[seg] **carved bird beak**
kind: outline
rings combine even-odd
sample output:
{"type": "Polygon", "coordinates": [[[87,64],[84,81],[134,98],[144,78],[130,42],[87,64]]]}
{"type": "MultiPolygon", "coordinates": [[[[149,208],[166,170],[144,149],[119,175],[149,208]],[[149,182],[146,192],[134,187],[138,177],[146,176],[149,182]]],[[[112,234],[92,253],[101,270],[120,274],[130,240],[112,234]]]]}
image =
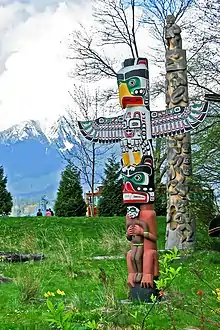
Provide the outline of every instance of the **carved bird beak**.
{"type": "Polygon", "coordinates": [[[126,97],[131,96],[130,92],[129,91],[126,83],[125,82],[121,82],[119,86],[119,97],[120,105],[123,107],[121,108],[125,108],[123,106],[123,98],[126,97]]]}
{"type": "Polygon", "coordinates": [[[120,104],[123,109],[130,106],[130,107],[134,106],[143,105],[143,97],[141,96],[134,96],[130,93],[126,83],[125,82],[121,82],[119,86],[119,98],[120,104]]]}

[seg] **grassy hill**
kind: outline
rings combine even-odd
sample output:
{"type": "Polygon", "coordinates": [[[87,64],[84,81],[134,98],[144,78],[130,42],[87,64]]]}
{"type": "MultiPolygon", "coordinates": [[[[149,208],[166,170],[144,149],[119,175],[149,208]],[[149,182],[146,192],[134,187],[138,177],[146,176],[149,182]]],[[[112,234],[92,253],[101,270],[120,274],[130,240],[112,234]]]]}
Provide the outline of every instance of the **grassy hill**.
{"type": "MultiPolygon", "coordinates": [[[[55,305],[63,300],[65,304],[65,310],[73,312],[73,323],[69,329],[98,329],[98,324],[102,324],[102,329],[139,329],[144,316],[150,307],[148,304],[136,305],[122,304],[121,300],[127,299],[129,291],[126,284],[127,271],[125,258],[110,260],[102,260],[92,259],[96,256],[124,256],[129,249],[129,245],[125,237],[125,221],[123,217],[105,218],[36,218],[8,218],[0,218],[0,251],[19,251],[25,253],[44,253],[46,257],[44,261],[12,264],[1,260],[0,265],[0,274],[14,279],[12,283],[1,284],[0,315],[0,329],[6,330],[13,329],[52,329],[46,319],[49,315],[44,292],[54,292],[58,289],[65,292],[65,297],[57,294],[50,299],[55,305]],[[100,267],[104,269],[108,279],[108,285],[104,285],[99,277],[100,267]]],[[[220,321],[220,303],[212,292],[220,286],[219,252],[211,251],[212,240],[208,237],[206,229],[199,226],[197,238],[198,242],[197,246],[198,250],[184,260],[181,276],[174,280],[167,294],[167,300],[171,305],[172,312],[171,317],[172,321],[167,313],[167,301],[160,303],[155,306],[146,321],[147,329],[155,330],[172,329],[172,322],[176,322],[176,329],[184,329],[188,326],[201,327],[201,311],[200,298],[197,294],[198,290],[203,290],[202,305],[205,321],[205,329],[215,330],[220,321]]],[[[157,217],[159,238],[158,243],[158,249],[164,249],[165,225],[165,217],[157,217]]],[[[159,255],[163,259],[163,251],[159,255]]]]}

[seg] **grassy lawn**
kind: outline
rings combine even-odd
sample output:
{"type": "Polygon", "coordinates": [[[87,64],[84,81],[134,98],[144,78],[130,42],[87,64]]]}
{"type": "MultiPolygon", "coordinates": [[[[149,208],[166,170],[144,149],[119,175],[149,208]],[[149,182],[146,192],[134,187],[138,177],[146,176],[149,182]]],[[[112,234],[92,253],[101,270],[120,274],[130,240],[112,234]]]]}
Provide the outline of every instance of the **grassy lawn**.
{"type": "MultiPolygon", "coordinates": [[[[105,218],[33,218],[0,218],[0,251],[19,251],[25,253],[45,253],[46,259],[42,261],[12,264],[0,261],[0,274],[13,278],[13,283],[1,284],[0,309],[0,329],[53,329],[46,320],[48,313],[44,293],[49,291],[54,292],[58,289],[65,291],[65,296],[56,295],[50,299],[55,304],[64,299],[66,310],[72,311],[75,324],[70,329],[80,329],[80,324],[87,324],[87,328],[94,329],[98,328],[98,323],[106,325],[105,329],[140,329],[140,324],[151,305],[147,304],[138,305],[128,304],[122,304],[121,300],[127,299],[129,291],[126,284],[127,269],[125,259],[109,260],[95,260],[91,257],[103,255],[116,255],[124,256],[129,247],[125,237],[125,221],[123,217],[105,218]],[[99,277],[100,267],[104,268],[108,278],[108,286],[103,285],[99,277]]],[[[184,329],[191,326],[201,329],[201,311],[200,296],[197,294],[198,290],[203,290],[202,305],[205,321],[205,329],[217,329],[220,321],[220,303],[211,291],[220,287],[220,264],[216,264],[220,258],[220,253],[211,250],[212,239],[208,238],[207,231],[199,225],[197,233],[197,251],[182,261],[182,274],[173,281],[166,298],[170,305],[172,322],[167,312],[167,305],[166,301],[155,305],[152,311],[147,318],[145,329],[158,330],[172,329],[172,323],[176,322],[176,329],[184,329]]],[[[164,249],[165,223],[165,217],[157,217],[159,238],[158,243],[158,249],[164,249]]],[[[163,258],[163,251],[159,256],[163,258]]],[[[175,266],[180,266],[180,261],[175,266]]]]}

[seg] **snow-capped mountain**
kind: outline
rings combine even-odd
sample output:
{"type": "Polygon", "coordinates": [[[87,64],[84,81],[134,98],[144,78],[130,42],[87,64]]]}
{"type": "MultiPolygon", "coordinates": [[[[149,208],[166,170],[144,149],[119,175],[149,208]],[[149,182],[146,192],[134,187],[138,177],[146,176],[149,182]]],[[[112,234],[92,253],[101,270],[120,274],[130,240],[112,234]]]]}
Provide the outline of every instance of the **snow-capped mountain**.
{"type": "Polygon", "coordinates": [[[46,142],[53,145],[55,144],[60,149],[71,148],[72,144],[70,141],[74,140],[74,130],[66,120],[65,117],[61,117],[56,121],[49,125],[45,125],[45,123],[41,123],[38,121],[32,120],[24,121],[18,124],[14,125],[7,129],[0,132],[0,144],[9,145],[15,144],[19,141],[22,141],[32,139],[40,141],[41,143],[46,142]]]}
{"type": "Polygon", "coordinates": [[[16,143],[19,141],[22,141],[26,139],[35,138],[40,139],[43,141],[47,141],[47,137],[45,135],[42,130],[39,121],[30,120],[29,121],[25,121],[15,125],[7,129],[0,132],[0,143],[3,144],[8,145],[16,143]]]}
{"type": "MultiPolygon", "coordinates": [[[[16,201],[17,206],[19,201],[24,200],[34,201],[34,203],[38,203],[43,195],[46,195],[49,200],[54,200],[55,198],[60,179],[60,174],[67,163],[61,155],[69,155],[69,149],[77,150],[77,138],[75,138],[75,132],[74,125],[69,125],[64,117],[60,117],[57,121],[51,124],[38,122],[33,120],[25,121],[0,132],[0,166],[2,165],[8,178],[8,188],[16,201]]],[[[112,148],[103,156],[97,165],[97,170],[100,176],[103,172],[104,164],[112,152],[118,153],[117,148],[112,148]]],[[[83,186],[85,190],[89,187],[83,186]]]]}
{"type": "Polygon", "coordinates": [[[48,141],[50,141],[50,143],[55,143],[60,150],[63,151],[67,150],[72,148],[74,139],[75,132],[74,125],[71,126],[67,121],[66,118],[61,116],[58,120],[45,130],[44,131],[47,137],[48,141]]]}
{"type": "Polygon", "coordinates": [[[0,132],[0,163],[4,168],[5,172],[8,177],[8,186],[13,196],[21,198],[38,198],[44,194],[54,199],[60,178],[60,173],[64,166],[64,163],[58,151],[58,145],[61,148],[65,148],[68,142],[66,140],[61,126],[64,125],[63,121],[60,119],[50,127],[45,128],[41,126],[40,122],[32,120],[22,122],[7,129],[0,132]],[[53,134],[56,130],[57,134],[53,134]]]}

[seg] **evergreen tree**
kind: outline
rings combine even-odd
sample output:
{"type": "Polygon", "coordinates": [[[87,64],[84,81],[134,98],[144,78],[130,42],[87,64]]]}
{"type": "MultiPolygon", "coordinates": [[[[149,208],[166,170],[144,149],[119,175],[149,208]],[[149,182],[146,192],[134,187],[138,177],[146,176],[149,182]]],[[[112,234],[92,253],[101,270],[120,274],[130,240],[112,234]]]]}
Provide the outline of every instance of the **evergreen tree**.
{"type": "Polygon", "coordinates": [[[6,186],[7,184],[7,177],[4,177],[4,170],[2,166],[0,168],[0,215],[8,215],[11,211],[13,205],[12,198],[12,197],[9,191],[8,193],[6,186]]]}
{"type": "Polygon", "coordinates": [[[120,164],[116,160],[116,158],[113,154],[112,158],[109,158],[104,170],[105,176],[102,183],[103,187],[102,192],[102,197],[99,201],[98,206],[98,211],[100,216],[112,216],[117,215],[117,216],[126,214],[126,206],[123,204],[122,185],[123,184],[122,179],[120,176],[120,164]]]}
{"type": "Polygon", "coordinates": [[[64,170],[61,175],[61,179],[54,208],[56,216],[60,217],[64,217],[83,216],[86,214],[86,204],[82,196],[83,192],[80,182],[80,178],[79,174],[73,165],[68,164],[64,170]]]}

